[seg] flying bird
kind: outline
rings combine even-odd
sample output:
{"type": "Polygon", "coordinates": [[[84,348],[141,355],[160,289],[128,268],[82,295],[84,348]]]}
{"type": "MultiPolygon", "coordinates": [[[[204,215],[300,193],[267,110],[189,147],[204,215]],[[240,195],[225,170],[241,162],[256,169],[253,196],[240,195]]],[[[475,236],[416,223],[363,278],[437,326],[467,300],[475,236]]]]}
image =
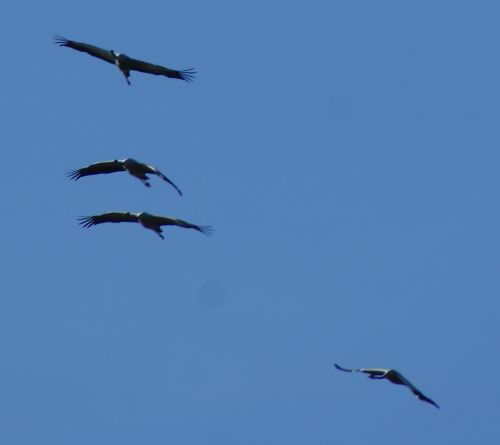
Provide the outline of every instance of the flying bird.
{"type": "Polygon", "coordinates": [[[408,387],[418,399],[431,404],[439,409],[439,407],[434,401],[427,397],[419,390],[408,380],[397,371],[393,369],[366,368],[350,369],[344,368],[335,363],[334,366],[339,370],[346,372],[362,372],[368,374],[368,377],[372,379],[386,379],[395,384],[400,385],[404,385],[408,387]]]}
{"type": "Polygon", "coordinates": [[[68,47],[81,52],[85,52],[93,56],[115,65],[123,74],[128,84],[130,85],[130,71],[138,71],[151,74],[164,76],[183,80],[189,82],[193,80],[196,73],[193,68],[182,70],[176,70],[153,64],[129,57],[124,54],[115,52],[114,50],[106,50],[93,45],[70,40],[56,34],[54,42],[60,46],[68,47]]]}
{"type": "Polygon", "coordinates": [[[170,180],[166,176],[153,166],[141,163],[131,158],[125,158],[127,159],[120,160],[104,161],[95,163],[68,173],[68,177],[76,181],[82,177],[91,175],[115,173],[115,172],[126,171],[133,176],[139,179],[147,187],[151,187],[151,184],[149,183],[147,174],[155,174],[175,188],[178,194],[182,196],[181,190],[170,180]]]}
{"type": "Polygon", "coordinates": [[[180,219],[164,216],[158,216],[143,212],[138,213],[124,212],[111,212],[98,215],[82,217],[78,218],[80,222],[79,224],[86,228],[103,223],[112,223],[131,222],[140,223],[144,228],[152,230],[161,238],[164,239],[162,232],[161,226],[169,225],[196,230],[208,236],[210,236],[213,232],[213,228],[209,226],[201,226],[189,223],[180,219]]]}

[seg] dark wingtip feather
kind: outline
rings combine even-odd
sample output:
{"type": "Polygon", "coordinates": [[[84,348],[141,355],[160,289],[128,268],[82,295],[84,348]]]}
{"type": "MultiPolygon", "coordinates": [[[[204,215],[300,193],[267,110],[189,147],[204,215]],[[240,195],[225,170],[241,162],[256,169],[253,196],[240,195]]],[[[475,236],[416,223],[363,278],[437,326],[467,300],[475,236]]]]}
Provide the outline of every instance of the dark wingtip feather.
{"type": "Polygon", "coordinates": [[[80,225],[85,228],[89,228],[94,225],[94,220],[92,216],[82,216],[77,218],[79,222],[80,225]]]}
{"type": "Polygon", "coordinates": [[[352,372],[352,370],[345,368],[342,367],[336,363],[334,363],[334,367],[339,370],[341,371],[348,372],[352,372]]]}
{"type": "Polygon", "coordinates": [[[179,71],[180,75],[180,79],[181,79],[187,82],[192,82],[195,78],[196,72],[193,67],[185,70],[179,71]]]}
{"type": "Polygon", "coordinates": [[[181,197],[183,194],[181,190],[172,182],[170,180],[166,179],[166,183],[167,181],[177,192],[181,197]]]}
{"type": "Polygon", "coordinates": [[[60,46],[68,46],[70,40],[67,39],[57,34],[54,37],[54,43],[58,44],[60,46]]]}
{"type": "Polygon", "coordinates": [[[76,181],[82,177],[80,170],[73,170],[75,171],[71,171],[66,174],[68,178],[69,178],[76,181]]]}
{"type": "Polygon", "coordinates": [[[214,230],[212,226],[196,226],[195,229],[207,236],[209,237],[213,236],[214,230]]]}
{"type": "Polygon", "coordinates": [[[173,187],[177,192],[181,197],[183,194],[182,192],[176,184],[174,183],[163,174],[155,169],[154,168],[154,173],[156,174],[162,179],[173,187]]]}
{"type": "Polygon", "coordinates": [[[421,393],[417,393],[416,395],[419,400],[426,402],[432,405],[438,409],[440,409],[439,405],[431,399],[421,393]]]}

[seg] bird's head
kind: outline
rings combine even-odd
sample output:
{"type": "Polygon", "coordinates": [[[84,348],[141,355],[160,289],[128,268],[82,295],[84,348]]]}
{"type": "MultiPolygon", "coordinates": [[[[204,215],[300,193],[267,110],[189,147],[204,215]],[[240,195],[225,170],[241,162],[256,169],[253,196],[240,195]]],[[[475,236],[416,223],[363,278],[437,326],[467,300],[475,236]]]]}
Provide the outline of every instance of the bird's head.
{"type": "Polygon", "coordinates": [[[113,50],[111,50],[109,51],[111,55],[114,59],[118,59],[119,55],[119,53],[117,53],[113,50]]]}

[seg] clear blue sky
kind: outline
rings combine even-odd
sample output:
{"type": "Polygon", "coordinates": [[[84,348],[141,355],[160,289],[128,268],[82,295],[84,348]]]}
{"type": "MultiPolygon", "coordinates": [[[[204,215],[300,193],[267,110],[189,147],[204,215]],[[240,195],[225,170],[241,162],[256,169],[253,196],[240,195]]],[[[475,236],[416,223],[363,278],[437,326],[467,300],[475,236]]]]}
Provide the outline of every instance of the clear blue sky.
{"type": "Polygon", "coordinates": [[[500,366],[500,212],[499,208],[500,168],[500,4],[496,1],[293,1],[73,2],[32,0],[7,3],[1,7],[2,191],[0,334],[0,443],[9,445],[266,444],[498,444],[500,391],[496,373],[500,366]],[[196,67],[198,75],[193,84],[132,72],[130,88],[112,65],[52,43],[55,33],[174,68],[196,67]],[[167,227],[165,241],[135,224],[103,225],[86,230],[78,226],[76,217],[116,210],[158,213],[216,227],[212,240],[192,231],[167,227]],[[150,190],[124,173],[70,181],[64,173],[93,162],[130,156],[159,167],[185,192],[183,197],[155,177],[150,190]],[[398,370],[441,406],[441,411],[417,400],[405,388],[335,371],[334,361],[348,367],[390,367],[398,370]]]}

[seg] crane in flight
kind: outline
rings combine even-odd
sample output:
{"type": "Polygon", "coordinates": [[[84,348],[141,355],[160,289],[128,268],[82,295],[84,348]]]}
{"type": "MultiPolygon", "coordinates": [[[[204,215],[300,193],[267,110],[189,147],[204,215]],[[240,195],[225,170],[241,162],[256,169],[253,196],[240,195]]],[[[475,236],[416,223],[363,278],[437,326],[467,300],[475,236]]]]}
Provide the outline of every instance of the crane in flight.
{"type": "Polygon", "coordinates": [[[79,224],[86,228],[89,228],[95,225],[106,223],[115,223],[130,222],[139,223],[145,228],[154,231],[160,238],[164,239],[161,226],[167,225],[196,230],[208,236],[210,236],[213,232],[213,228],[210,226],[201,226],[189,223],[183,220],[171,217],[154,215],[144,212],[137,213],[125,212],[111,212],[98,215],[90,216],[84,216],[79,218],[80,223],[79,224]]]}
{"type": "Polygon", "coordinates": [[[440,408],[434,401],[426,396],[419,390],[408,380],[401,374],[397,371],[393,369],[369,368],[360,368],[354,369],[344,368],[335,363],[334,365],[336,369],[346,372],[360,372],[368,374],[368,377],[372,379],[386,379],[395,384],[407,386],[419,400],[426,402],[431,404],[437,408],[440,408]]]}
{"type": "Polygon", "coordinates": [[[112,64],[113,64],[121,71],[129,85],[131,84],[129,79],[130,75],[130,71],[137,71],[150,74],[164,76],[170,78],[180,79],[185,81],[190,82],[194,79],[196,73],[193,68],[182,70],[171,69],[163,66],[150,63],[137,59],[132,58],[122,53],[118,53],[113,50],[108,50],[89,44],[70,40],[56,34],[54,40],[59,46],[71,48],[78,51],[83,52],[112,64]]]}
{"type": "Polygon", "coordinates": [[[115,172],[126,171],[133,176],[140,180],[146,187],[150,187],[147,174],[152,174],[156,175],[168,183],[182,196],[181,190],[169,179],[161,172],[153,166],[139,162],[131,158],[127,158],[122,160],[102,161],[68,172],[68,177],[76,181],[82,177],[91,175],[115,173],[115,172]]]}

